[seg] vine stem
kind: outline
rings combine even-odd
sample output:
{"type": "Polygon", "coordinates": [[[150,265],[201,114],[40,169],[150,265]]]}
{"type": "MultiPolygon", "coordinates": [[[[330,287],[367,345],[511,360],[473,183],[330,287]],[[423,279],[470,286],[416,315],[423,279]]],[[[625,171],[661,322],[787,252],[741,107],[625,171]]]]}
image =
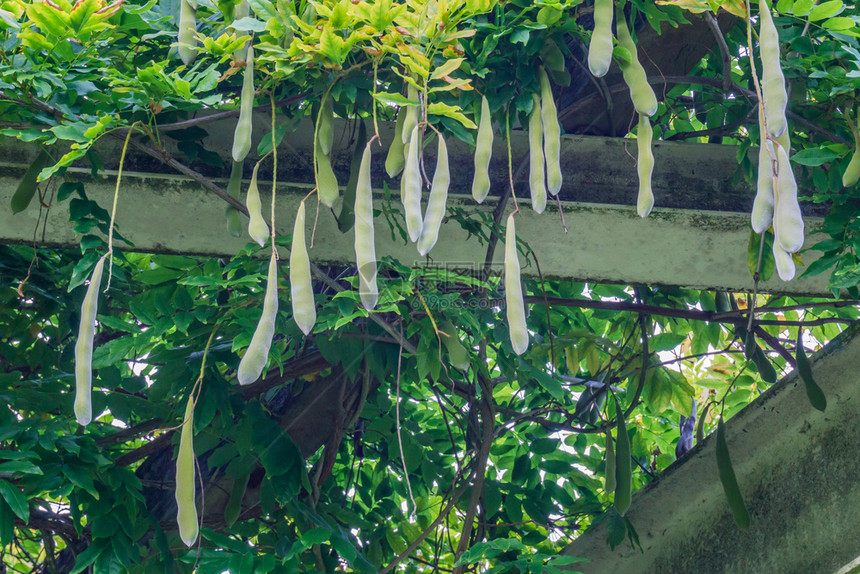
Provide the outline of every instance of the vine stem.
{"type": "Polygon", "coordinates": [[[106,293],[109,289],[112,275],[113,253],[113,234],[120,186],[125,158],[131,136],[135,129],[139,127],[140,122],[134,122],[129,129],[124,142],[119,163],[111,213],[108,235],[108,246],[107,255],[109,258],[109,270],[107,283],[104,290],[106,293]]]}
{"type": "Polygon", "coordinates": [[[271,152],[273,160],[272,175],[271,221],[271,246],[273,255],[277,260],[278,256],[277,249],[275,243],[276,232],[275,227],[275,216],[277,173],[277,149],[276,134],[275,130],[276,126],[276,109],[274,99],[274,91],[270,92],[271,112],[272,148],[271,152]]]}
{"type": "MultiPolygon", "coordinates": [[[[401,461],[403,468],[405,481],[412,506],[410,517],[414,517],[416,512],[417,508],[413,493],[406,463],[401,431],[400,414],[400,386],[403,345],[399,344],[398,357],[396,383],[396,400],[395,404],[396,416],[396,428],[398,440],[398,444],[401,457],[401,461]]],[[[402,322],[400,328],[402,341],[402,322]]]]}

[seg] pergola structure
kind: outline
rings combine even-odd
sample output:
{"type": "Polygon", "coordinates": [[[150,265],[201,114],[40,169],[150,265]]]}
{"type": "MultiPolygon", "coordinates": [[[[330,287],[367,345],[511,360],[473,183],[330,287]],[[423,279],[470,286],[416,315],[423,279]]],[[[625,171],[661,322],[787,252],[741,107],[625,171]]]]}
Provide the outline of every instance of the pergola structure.
{"type": "MultiPolygon", "coordinates": [[[[794,373],[776,385],[727,423],[729,449],[754,522],[748,532],[735,527],[718,480],[711,437],[703,442],[635,496],[629,515],[639,534],[643,552],[624,544],[610,551],[602,526],[582,535],[566,552],[591,560],[576,567],[588,573],[683,572],[848,572],[860,550],[860,469],[851,453],[858,452],[860,342],[853,327],[812,359],[815,377],[831,399],[826,415],[812,410],[794,373]]],[[[637,217],[634,206],[637,182],[634,159],[625,140],[590,136],[565,136],[562,159],[565,182],[557,204],[540,217],[530,211],[523,180],[515,186],[524,213],[518,226],[520,236],[535,250],[544,276],[583,281],[676,285],[700,289],[752,290],[753,282],[746,261],[752,188],[734,175],[738,167],[735,146],[656,142],[654,184],[657,207],[647,220],[637,217]]],[[[118,229],[139,251],[228,256],[240,250],[248,240],[229,236],[224,221],[224,201],[191,172],[179,175],[146,153],[146,144],[140,142],[127,159],[120,192],[118,229]]],[[[69,225],[69,202],[56,203],[49,209],[30,209],[13,216],[8,209],[0,210],[0,241],[74,248],[78,243],[69,225]]],[[[284,140],[278,162],[278,229],[289,230],[298,202],[310,191],[311,129],[306,122],[284,140]]],[[[344,394],[338,384],[328,384],[313,398],[291,406],[279,419],[306,457],[337,432],[318,421],[338,419],[338,402],[330,399],[344,394]]],[[[487,247],[453,222],[447,222],[432,254],[434,262],[459,269],[482,266],[487,247]]],[[[350,266],[354,260],[352,232],[340,233],[333,213],[322,209],[310,258],[320,265],[350,266]]],[[[35,155],[35,149],[7,139],[0,143],[0,205],[7,205],[20,177],[35,155]]],[[[69,168],[67,179],[86,181],[87,196],[107,207],[114,192],[117,165],[108,163],[100,179],[93,181],[87,167],[69,168]]],[[[471,169],[453,169],[450,204],[491,218],[498,196],[477,208],[469,194],[471,169]]],[[[758,288],[795,295],[827,295],[825,275],[784,283],[775,277],[758,288]]],[[[377,233],[377,254],[408,262],[419,257],[397,234],[377,233]]],[[[208,147],[228,159],[232,119],[207,123],[208,147]]],[[[505,146],[498,141],[491,166],[494,191],[507,190],[508,164],[505,146]]],[[[318,353],[309,353],[291,373],[315,372],[327,365],[318,353]]],[[[525,134],[512,137],[512,170],[528,155],[525,134]]],[[[377,208],[399,210],[396,190],[378,189],[377,208]]],[[[451,166],[471,164],[470,150],[451,141],[451,166]]],[[[821,225],[813,206],[805,206],[808,246],[821,225]]],[[[119,157],[119,140],[108,140],[99,148],[106,163],[119,157]]],[[[342,183],[348,178],[350,152],[335,157],[335,168],[342,183]]],[[[374,156],[374,183],[383,181],[384,149],[374,156]]],[[[163,434],[146,454],[170,451],[170,433],[163,434]]],[[[249,397],[278,383],[275,376],[246,388],[249,397]]],[[[211,171],[204,175],[222,186],[227,174],[211,171]]],[[[377,229],[388,229],[387,217],[379,215],[377,229]]],[[[383,138],[388,139],[393,126],[383,125],[383,138]]],[[[266,204],[270,186],[260,185],[266,204]]],[[[346,126],[339,123],[336,133],[345,134],[346,126]]],[[[267,119],[260,116],[258,135],[267,119]]],[[[209,499],[206,506],[227,503],[209,499]]],[[[533,264],[523,273],[536,275],[533,264]]]]}

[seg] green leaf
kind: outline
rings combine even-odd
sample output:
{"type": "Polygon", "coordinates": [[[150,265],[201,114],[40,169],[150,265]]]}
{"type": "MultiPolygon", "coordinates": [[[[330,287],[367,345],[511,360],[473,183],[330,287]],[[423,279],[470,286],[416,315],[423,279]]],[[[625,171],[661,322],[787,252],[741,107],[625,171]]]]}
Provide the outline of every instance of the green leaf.
{"type": "Polygon", "coordinates": [[[818,410],[824,412],[827,405],[826,397],[823,391],[814,380],[810,363],[805,353],[804,347],[802,343],[802,328],[799,332],[797,344],[796,359],[798,372],[804,383],[806,393],[811,405],[818,410]]]}
{"type": "Polygon", "coordinates": [[[830,18],[840,13],[844,8],[843,0],[830,0],[817,5],[810,12],[807,18],[811,21],[816,21],[830,18]]]}
{"type": "Polygon", "coordinates": [[[12,484],[6,480],[0,479],[0,494],[12,510],[25,524],[29,522],[29,506],[27,500],[21,492],[18,487],[12,484]]]}
{"type": "Polygon", "coordinates": [[[716,446],[717,465],[721,482],[728,502],[736,522],[744,530],[748,529],[750,524],[750,517],[743,500],[730,458],[725,435],[725,426],[722,416],[718,422],[716,446]]]}
{"type": "Polygon", "coordinates": [[[807,148],[796,153],[791,157],[791,161],[797,164],[815,167],[830,162],[838,158],[842,155],[827,147],[820,147],[818,148],[807,148]]]}

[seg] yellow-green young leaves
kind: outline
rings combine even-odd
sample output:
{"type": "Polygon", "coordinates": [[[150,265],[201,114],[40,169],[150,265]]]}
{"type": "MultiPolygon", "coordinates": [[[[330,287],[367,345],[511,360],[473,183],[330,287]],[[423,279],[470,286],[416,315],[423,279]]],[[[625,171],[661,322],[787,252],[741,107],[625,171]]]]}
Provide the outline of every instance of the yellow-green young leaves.
{"type": "Polygon", "coordinates": [[[743,529],[747,529],[750,524],[750,517],[744,503],[729,455],[725,433],[725,426],[722,417],[718,421],[716,437],[716,454],[719,476],[728,502],[736,522],[743,529]]]}
{"type": "Polygon", "coordinates": [[[385,166],[386,172],[392,179],[402,172],[405,165],[405,145],[402,139],[403,129],[407,113],[407,109],[401,109],[397,118],[394,130],[393,138],[386,157],[385,166]]]}
{"type": "Polygon", "coordinates": [[[437,162],[421,233],[417,245],[418,251],[422,256],[428,254],[437,241],[439,230],[446,211],[447,199],[450,182],[450,175],[448,159],[447,144],[440,133],[438,137],[437,162]]]}
{"type": "Polygon", "coordinates": [[[76,392],[74,406],[75,415],[79,424],[85,426],[92,420],[91,388],[92,378],[92,358],[95,328],[95,322],[98,304],[98,298],[105,260],[108,255],[104,255],[96,264],[86,293],[81,307],[81,319],[78,337],[75,348],[75,362],[76,392]]]}
{"type": "Polygon", "coordinates": [[[237,374],[239,383],[243,385],[250,384],[259,378],[268,360],[269,352],[274,334],[275,324],[278,308],[277,278],[278,280],[276,254],[272,253],[269,264],[267,284],[263,307],[262,314],[250,343],[240,363],[237,374]]]}
{"type": "Polygon", "coordinates": [[[631,449],[629,437],[627,433],[624,413],[620,405],[616,401],[616,433],[617,437],[616,452],[616,483],[614,504],[619,514],[623,516],[630,507],[632,495],[632,472],[631,449]]]}
{"type": "Polygon", "coordinates": [[[331,98],[327,97],[322,101],[317,130],[317,137],[314,148],[317,171],[317,182],[319,198],[322,203],[328,207],[332,207],[339,195],[339,186],[332,167],[330,155],[333,144],[333,111],[331,98]]]}
{"type": "Polygon", "coordinates": [[[529,182],[532,208],[538,213],[542,213],[545,209],[547,200],[547,194],[545,178],[545,158],[542,146],[543,140],[543,134],[540,104],[540,97],[533,93],[533,108],[529,118],[528,134],[529,138],[530,161],[529,182]]]}
{"type": "Polygon", "coordinates": [[[246,205],[250,218],[248,230],[250,237],[261,246],[264,245],[269,236],[269,229],[262,215],[262,205],[258,189],[257,179],[259,163],[255,165],[246,198],[246,205]]]}
{"type": "Polygon", "coordinates": [[[762,64],[762,79],[761,84],[762,96],[766,117],[768,133],[774,137],[780,136],[787,128],[786,114],[787,96],[784,78],[780,62],[779,38],[766,0],[760,0],[760,52],[762,64]]]}
{"type": "Polygon", "coordinates": [[[774,227],[775,239],[783,250],[790,254],[799,251],[803,244],[804,238],[804,224],[797,198],[797,187],[791,167],[787,149],[779,145],[775,147],[777,162],[777,173],[776,196],[774,216],[774,227]]]}
{"type": "Polygon", "coordinates": [[[178,25],[178,54],[180,58],[185,65],[189,65],[196,59],[196,48],[197,44],[196,33],[196,22],[195,9],[190,0],[180,0],[180,13],[178,25]]]}
{"type": "Polygon", "coordinates": [[[310,265],[305,238],[305,200],[300,203],[294,226],[290,259],[290,280],[293,317],[299,327],[306,336],[310,333],[316,321],[316,312],[311,278],[310,265]]]}
{"type": "Polygon", "coordinates": [[[640,113],[638,126],[637,143],[638,154],[637,159],[637,167],[639,179],[639,187],[637,205],[637,212],[640,217],[648,217],[654,205],[654,197],[651,184],[654,161],[652,148],[653,130],[648,116],[640,113]]]}
{"type": "Polygon", "coordinates": [[[605,485],[604,489],[607,494],[614,493],[617,485],[616,478],[616,461],[614,449],[613,440],[611,433],[607,431],[606,437],[605,462],[605,485]]]}
{"type": "Polygon", "coordinates": [[[490,189],[489,165],[492,153],[493,138],[492,123],[488,101],[486,97],[482,96],[481,113],[479,124],[474,160],[475,172],[472,187],[472,195],[476,202],[481,203],[486,199],[490,189]]]}
{"type": "Polygon", "coordinates": [[[240,104],[240,113],[234,136],[232,151],[233,161],[242,163],[251,149],[253,105],[255,92],[254,79],[253,45],[249,44],[247,53],[240,104]]]}
{"type": "Polygon", "coordinates": [[[176,467],[175,499],[177,504],[177,522],[181,539],[188,547],[192,546],[198,537],[198,518],[195,500],[195,487],[196,479],[195,458],[193,448],[193,415],[194,403],[193,396],[189,396],[186,408],[180,436],[180,441],[176,467]]]}
{"type": "Polygon", "coordinates": [[[365,146],[360,166],[356,190],[355,209],[355,244],[356,261],[359,277],[359,293],[363,306],[369,311],[375,307],[378,300],[377,273],[377,265],[375,249],[372,192],[370,175],[371,163],[371,143],[365,146]]]}
{"type": "Polygon", "coordinates": [[[623,12],[620,7],[616,18],[617,26],[617,35],[619,47],[627,48],[632,60],[621,64],[623,78],[629,89],[631,99],[637,112],[651,117],[657,110],[657,100],[653,90],[648,82],[646,73],[638,58],[636,45],[633,41],[627,26],[623,12]]]}
{"type": "Polygon", "coordinates": [[[418,240],[422,232],[423,222],[421,208],[422,188],[422,179],[420,171],[420,154],[421,148],[420,144],[421,138],[417,124],[413,127],[409,141],[409,149],[406,159],[406,163],[402,178],[402,202],[404,207],[407,230],[410,240],[414,242],[418,240]]]}
{"type": "Polygon", "coordinates": [[[597,77],[603,77],[608,71],[611,63],[613,47],[613,39],[611,30],[614,10],[613,0],[594,0],[594,28],[589,45],[588,60],[588,65],[592,74],[597,77]]]}
{"type": "Polygon", "coordinates": [[[510,214],[507,221],[505,244],[505,276],[504,280],[508,326],[513,349],[516,354],[520,355],[528,349],[529,336],[526,324],[526,316],[520,274],[520,265],[517,252],[514,214],[510,214]]]}
{"type": "Polygon", "coordinates": [[[560,163],[560,156],[561,132],[549,79],[544,69],[540,68],[539,75],[541,90],[541,114],[547,175],[546,179],[547,189],[551,195],[557,195],[562,185],[562,177],[560,163]]]}

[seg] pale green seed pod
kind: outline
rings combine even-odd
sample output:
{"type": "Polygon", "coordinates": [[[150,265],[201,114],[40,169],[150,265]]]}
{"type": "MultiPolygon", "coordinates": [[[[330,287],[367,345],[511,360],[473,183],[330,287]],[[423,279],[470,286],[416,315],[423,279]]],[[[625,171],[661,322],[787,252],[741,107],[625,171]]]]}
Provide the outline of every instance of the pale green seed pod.
{"type": "Polygon", "coordinates": [[[507,317],[511,342],[514,352],[519,356],[527,350],[529,342],[529,335],[526,324],[526,316],[520,274],[520,265],[517,252],[514,216],[510,213],[507,222],[505,245],[505,278],[504,276],[507,317]]]}
{"type": "MultiPolygon", "coordinates": [[[[250,8],[248,0],[241,0],[236,6],[234,12],[234,20],[238,20],[249,16],[250,12],[250,8]]],[[[248,48],[246,45],[233,52],[233,55],[236,60],[246,60],[248,48]]]]}
{"type": "Polygon", "coordinates": [[[545,210],[547,199],[547,193],[545,181],[545,159],[543,147],[543,133],[541,117],[540,99],[537,94],[533,94],[533,109],[529,117],[529,124],[528,128],[530,159],[529,184],[532,208],[539,214],[545,210]]]}
{"type": "Polygon", "coordinates": [[[316,321],[316,313],[309,260],[305,237],[305,200],[301,201],[295,221],[290,258],[290,280],[293,317],[299,327],[305,335],[309,334],[313,328],[316,321]]]}
{"type": "Polygon", "coordinates": [[[340,194],[338,181],[332,167],[331,160],[328,155],[323,154],[319,146],[315,146],[316,153],[317,173],[317,182],[319,198],[322,203],[328,207],[332,207],[340,194]]]}
{"type": "Polygon", "coordinates": [[[471,366],[469,354],[467,350],[460,341],[457,330],[451,321],[446,320],[440,322],[438,326],[439,330],[443,333],[440,337],[448,352],[449,359],[452,366],[463,371],[467,370],[471,366]]]}
{"type": "Polygon", "coordinates": [[[774,217],[774,227],[775,239],[784,251],[791,253],[799,251],[803,245],[804,237],[804,224],[797,198],[797,187],[788,156],[787,150],[781,146],[775,146],[777,159],[777,181],[774,217]]]}
{"type": "Polygon", "coordinates": [[[779,136],[787,129],[786,108],[788,99],[785,85],[785,81],[780,62],[779,37],[766,0],[760,0],[760,52],[762,64],[762,78],[761,82],[762,96],[766,116],[768,133],[775,138],[779,136]]]}
{"type": "Polygon", "coordinates": [[[613,0],[594,0],[594,28],[589,45],[588,60],[588,65],[592,74],[597,77],[605,76],[611,65],[613,46],[613,38],[611,30],[614,10],[613,5],[613,0]]]}
{"type": "Polygon", "coordinates": [[[490,190],[489,165],[492,153],[493,138],[492,121],[488,102],[485,96],[482,96],[482,108],[477,137],[477,141],[474,159],[475,172],[472,187],[472,193],[473,197],[478,203],[482,203],[486,198],[490,190]]]}
{"type": "Polygon", "coordinates": [[[275,330],[275,322],[278,310],[277,263],[275,253],[272,253],[269,264],[267,284],[262,314],[250,343],[240,363],[237,373],[238,380],[241,385],[251,384],[259,378],[268,361],[268,357],[275,330]]]}
{"type": "Polygon", "coordinates": [[[541,115],[544,145],[544,152],[546,163],[546,183],[548,192],[554,196],[560,191],[562,184],[562,177],[560,159],[561,132],[555,104],[549,79],[544,69],[542,67],[539,72],[541,91],[541,115]]]}
{"type": "Polygon", "coordinates": [[[180,0],[180,13],[178,25],[178,54],[183,63],[187,66],[191,64],[195,59],[197,54],[196,48],[197,44],[196,33],[196,19],[195,8],[189,0],[180,0]]]}
{"type": "Polygon", "coordinates": [[[446,210],[448,191],[450,180],[447,146],[443,136],[438,134],[437,162],[421,233],[417,245],[419,253],[423,256],[430,251],[437,241],[439,232],[446,210]]]}
{"type": "Polygon", "coordinates": [[[264,245],[269,236],[269,229],[262,215],[262,205],[258,190],[257,177],[260,163],[255,165],[246,198],[246,205],[250,218],[248,230],[250,237],[261,246],[264,245]]]}
{"type": "Polygon", "coordinates": [[[198,517],[195,498],[196,478],[195,457],[193,449],[193,424],[194,406],[193,397],[189,395],[180,436],[180,442],[176,465],[175,499],[177,504],[177,521],[180,537],[189,548],[195,543],[198,535],[198,517]]]}
{"type": "Polygon", "coordinates": [[[606,444],[605,455],[606,459],[605,466],[605,485],[604,489],[607,494],[614,493],[616,486],[616,462],[613,439],[611,433],[607,431],[606,438],[606,444]]]}
{"type": "Polygon", "coordinates": [[[74,406],[74,410],[77,421],[80,425],[85,426],[91,422],[92,418],[91,387],[92,383],[92,358],[95,329],[95,323],[98,305],[98,298],[104,265],[107,255],[101,257],[95,267],[81,307],[81,318],[78,337],[75,348],[75,362],[76,392],[74,406]]]}
{"type": "Polygon", "coordinates": [[[767,137],[761,112],[759,120],[761,142],[759,152],[759,158],[757,182],[757,190],[751,215],[752,228],[757,233],[762,233],[770,227],[773,221],[774,205],[774,194],[773,177],[775,166],[772,154],[775,154],[772,143],[767,137]]]}
{"type": "Polygon", "coordinates": [[[631,54],[631,62],[621,64],[623,78],[629,89],[631,99],[637,112],[650,117],[656,113],[658,105],[655,94],[647,79],[647,75],[638,58],[637,48],[630,34],[623,12],[620,8],[616,18],[617,28],[617,37],[619,46],[626,48],[631,54]]]}
{"type": "Polygon", "coordinates": [[[855,185],[860,179],[860,141],[855,141],[855,146],[852,157],[843,175],[843,186],[847,188],[855,185]]]}
{"type": "Polygon", "coordinates": [[[419,239],[423,226],[421,205],[422,191],[422,180],[420,170],[420,136],[417,124],[413,129],[409,142],[409,150],[403,175],[403,193],[402,197],[408,234],[411,241],[415,242],[419,239]]]}
{"type": "Polygon", "coordinates": [[[386,157],[385,166],[386,172],[391,179],[401,173],[405,165],[405,154],[406,152],[404,143],[402,139],[403,128],[407,114],[406,109],[402,109],[398,114],[395,126],[393,139],[390,146],[386,157]]]}
{"type": "Polygon", "coordinates": [[[370,311],[375,307],[378,299],[377,274],[377,265],[375,249],[372,192],[370,175],[371,153],[370,148],[372,144],[368,144],[365,148],[360,165],[356,191],[355,210],[355,244],[356,261],[359,277],[359,292],[362,303],[366,310],[370,311]]]}
{"type": "Polygon", "coordinates": [[[637,137],[637,168],[639,180],[639,187],[637,205],[637,212],[640,217],[644,218],[649,215],[654,205],[654,197],[652,189],[652,176],[654,161],[652,146],[653,130],[648,116],[640,113],[637,137]]]}
{"type": "Polygon", "coordinates": [[[233,159],[236,163],[243,161],[249,153],[251,147],[253,107],[255,91],[254,80],[253,46],[249,43],[244,74],[240,105],[240,113],[234,136],[232,152],[233,159]]]}
{"type": "Polygon", "coordinates": [[[796,267],[791,254],[782,249],[778,241],[775,241],[773,247],[773,252],[775,260],[775,264],[779,277],[784,281],[789,281],[793,279],[796,271],[796,267]]]}
{"type": "Polygon", "coordinates": [[[322,102],[317,133],[319,147],[319,151],[326,156],[330,155],[334,139],[334,125],[333,102],[329,94],[322,102]]]}
{"type": "MultiPolygon", "coordinates": [[[[416,105],[409,105],[405,107],[405,118],[402,127],[401,140],[404,145],[408,145],[414,128],[418,124],[420,116],[419,111],[419,107],[416,105]]],[[[411,84],[407,84],[407,98],[411,101],[418,101],[418,90],[411,84]]]]}

